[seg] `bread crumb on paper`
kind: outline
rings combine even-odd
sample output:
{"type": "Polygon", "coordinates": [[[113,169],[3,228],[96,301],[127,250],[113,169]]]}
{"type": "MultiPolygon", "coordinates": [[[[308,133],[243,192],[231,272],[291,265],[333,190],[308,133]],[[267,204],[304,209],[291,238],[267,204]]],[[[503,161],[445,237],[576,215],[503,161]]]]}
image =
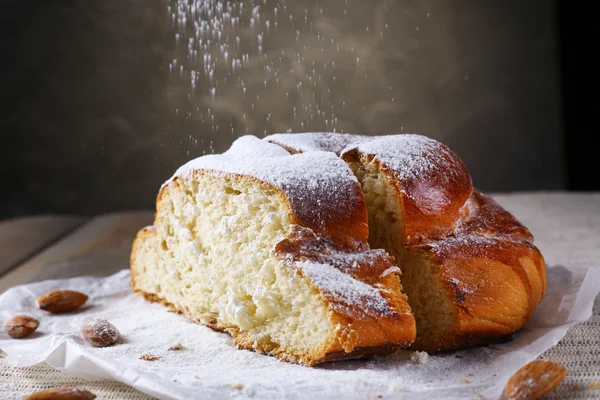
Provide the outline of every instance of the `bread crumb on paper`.
{"type": "Polygon", "coordinates": [[[157,355],[154,355],[147,353],[140,356],[139,359],[147,361],[155,361],[160,359],[161,357],[157,355]]]}
{"type": "Polygon", "coordinates": [[[182,344],[181,343],[177,343],[177,344],[168,348],[169,351],[175,351],[182,350],[184,348],[182,344]]]}
{"type": "Polygon", "coordinates": [[[424,351],[417,351],[412,354],[410,358],[411,362],[415,363],[416,364],[425,364],[427,361],[428,357],[428,353],[424,351]]]}

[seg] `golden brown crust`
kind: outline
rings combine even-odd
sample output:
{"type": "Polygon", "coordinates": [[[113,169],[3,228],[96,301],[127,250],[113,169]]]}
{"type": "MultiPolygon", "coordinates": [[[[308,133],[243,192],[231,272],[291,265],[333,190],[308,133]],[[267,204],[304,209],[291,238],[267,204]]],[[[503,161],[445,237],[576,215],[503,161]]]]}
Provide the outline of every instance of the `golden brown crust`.
{"type": "Polygon", "coordinates": [[[408,257],[418,257],[438,269],[440,281],[456,309],[457,315],[453,331],[429,343],[419,342],[415,347],[422,350],[434,351],[463,348],[492,342],[496,339],[502,340],[523,327],[545,295],[546,287],[546,274],[545,261],[539,250],[534,246],[532,234],[508,212],[490,197],[476,190],[473,196],[475,211],[451,236],[408,247],[408,257]]]}
{"type": "Polygon", "coordinates": [[[136,235],[132,244],[132,249],[130,253],[129,263],[130,271],[131,287],[133,292],[137,292],[138,290],[136,282],[136,278],[138,273],[137,268],[138,264],[136,260],[141,251],[140,249],[144,241],[149,240],[151,236],[156,234],[156,230],[153,225],[144,227],[138,231],[136,235]]]}
{"type": "Polygon", "coordinates": [[[311,230],[296,226],[286,239],[277,244],[273,253],[291,265],[300,262],[310,262],[323,265],[330,265],[359,282],[374,288],[379,288],[378,293],[384,301],[377,304],[367,297],[357,297],[349,301],[347,292],[341,295],[327,287],[316,286],[335,314],[336,322],[343,328],[339,339],[341,347],[347,352],[351,352],[355,349],[372,347],[389,346],[406,347],[412,343],[416,336],[416,324],[400,282],[400,271],[396,266],[395,260],[383,250],[370,250],[368,244],[359,242],[344,246],[317,236],[311,230]]]}
{"type": "Polygon", "coordinates": [[[405,244],[416,244],[422,241],[443,237],[452,232],[459,222],[469,214],[465,204],[473,192],[472,179],[464,162],[445,144],[420,135],[408,134],[374,136],[328,133],[300,133],[298,134],[278,134],[269,136],[264,139],[279,145],[292,153],[300,153],[316,151],[327,151],[335,153],[347,162],[376,163],[381,171],[389,177],[403,206],[405,217],[404,230],[405,244]]]}
{"type": "MultiPolygon", "coordinates": [[[[539,268],[541,261],[538,255],[516,245],[511,249],[524,254],[517,264],[508,264],[495,260],[493,256],[464,258],[445,257],[440,260],[434,254],[423,249],[410,248],[408,257],[418,257],[436,266],[439,270],[439,278],[447,298],[456,310],[456,317],[451,330],[444,335],[436,337],[429,343],[420,341],[413,347],[420,350],[434,351],[463,348],[480,344],[489,343],[494,338],[503,338],[521,329],[535,309],[540,299],[539,287],[536,289],[527,275],[527,268],[539,268]]],[[[465,244],[465,247],[473,246],[465,244]]]]}
{"type": "Polygon", "coordinates": [[[502,236],[518,241],[530,243],[534,243],[534,237],[528,229],[509,212],[499,205],[494,199],[475,188],[471,197],[471,205],[476,209],[469,217],[464,219],[462,225],[458,228],[465,232],[478,233],[487,235],[502,236]]]}
{"type": "MultiPolygon", "coordinates": [[[[365,164],[374,163],[378,166],[379,170],[386,175],[400,200],[404,211],[404,245],[421,243],[421,241],[444,237],[452,232],[460,221],[467,216],[468,210],[464,205],[473,192],[471,177],[464,163],[446,146],[439,142],[432,148],[424,146],[419,153],[405,153],[406,165],[418,165],[421,159],[426,159],[428,168],[419,173],[410,173],[396,166],[374,152],[361,152],[361,147],[357,146],[344,151],[341,156],[345,161],[365,164]]],[[[399,151],[401,151],[402,135],[397,135],[399,151]]],[[[386,138],[390,145],[394,145],[394,136],[386,138]]],[[[377,148],[375,140],[372,147],[377,148]]]]}
{"type": "Polygon", "coordinates": [[[476,189],[472,197],[474,208],[471,216],[461,224],[453,235],[446,238],[429,244],[436,258],[441,261],[451,258],[455,260],[460,259],[488,259],[515,267],[524,282],[525,286],[530,285],[532,289],[531,297],[534,304],[534,309],[546,293],[546,274],[545,261],[540,251],[534,244],[533,234],[510,213],[489,196],[476,189]]]}

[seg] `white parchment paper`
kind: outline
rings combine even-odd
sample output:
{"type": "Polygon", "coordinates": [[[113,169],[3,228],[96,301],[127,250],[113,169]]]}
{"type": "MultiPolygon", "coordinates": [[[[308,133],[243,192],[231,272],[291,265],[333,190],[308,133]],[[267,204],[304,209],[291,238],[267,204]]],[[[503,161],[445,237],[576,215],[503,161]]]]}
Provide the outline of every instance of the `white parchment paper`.
{"type": "Polygon", "coordinates": [[[508,378],[519,368],[559,342],[569,327],[590,318],[594,299],[600,291],[600,267],[590,268],[583,279],[574,277],[570,271],[560,266],[548,267],[548,292],[533,317],[512,341],[497,345],[437,355],[427,355],[406,351],[390,356],[322,364],[316,367],[307,367],[281,362],[274,358],[235,348],[230,337],[193,323],[157,304],[151,304],[131,293],[128,269],[106,278],[82,277],[63,280],[52,280],[15,287],[0,295],[0,320],[2,324],[13,315],[25,313],[40,320],[40,327],[30,338],[16,340],[11,338],[4,332],[0,332],[0,347],[15,365],[29,366],[43,361],[74,376],[86,379],[112,379],[126,383],[150,395],[163,399],[209,398],[214,399],[310,399],[333,398],[356,399],[454,399],[475,398],[498,399],[508,378]],[[91,297],[80,311],[61,315],[51,315],[35,308],[34,301],[40,295],[52,289],[72,289],[84,292],[91,297]],[[78,328],[82,321],[93,316],[105,317],[118,328],[123,337],[122,343],[106,348],[94,348],[84,343],[78,335],[78,328]],[[147,361],[139,358],[144,354],[159,356],[159,360],[147,361]],[[168,350],[180,343],[182,350],[168,350]]]}

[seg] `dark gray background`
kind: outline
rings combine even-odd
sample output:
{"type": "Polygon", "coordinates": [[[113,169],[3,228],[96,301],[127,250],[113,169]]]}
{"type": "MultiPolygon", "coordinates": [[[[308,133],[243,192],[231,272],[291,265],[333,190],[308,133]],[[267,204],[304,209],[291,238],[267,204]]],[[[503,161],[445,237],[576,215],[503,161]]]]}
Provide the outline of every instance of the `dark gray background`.
{"type": "MultiPolygon", "coordinates": [[[[278,3],[289,8],[279,12],[279,28],[264,38],[265,54],[302,54],[306,58],[294,64],[293,56],[283,61],[310,74],[312,60],[317,62],[313,72],[321,77],[318,85],[304,86],[303,97],[296,93],[282,101],[285,84],[273,85],[259,58],[251,56],[252,65],[243,72],[248,92],[244,98],[236,88],[220,81],[216,105],[205,94],[214,83],[202,76],[193,92],[188,81],[169,72],[169,64],[182,54],[173,37],[177,31],[168,14],[169,1],[107,0],[101,2],[73,1],[3,3],[0,19],[3,32],[1,42],[0,91],[3,104],[0,110],[0,176],[5,190],[0,202],[0,218],[37,213],[92,214],[153,207],[158,188],[184,161],[212,151],[223,152],[237,136],[248,133],[261,137],[266,133],[330,130],[332,122],[291,112],[320,104],[320,111],[336,111],[337,130],[365,134],[404,132],[421,133],[445,142],[463,158],[472,173],[475,185],[488,192],[569,189],[561,97],[557,5],[554,1],[379,1],[345,0],[266,2],[263,21],[278,3]],[[332,37],[347,50],[318,52],[332,37]],[[335,61],[336,82],[319,65],[335,61]],[[213,105],[214,123],[199,113],[213,105]],[[376,29],[387,26],[379,41],[376,29]],[[288,14],[294,14],[294,23],[286,23],[288,14]],[[359,63],[354,60],[358,51],[362,57],[359,63]]],[[[253,51],[254,33],[241,33],[241,42],[253,51]]],[[[227,71],[216,68],[217,77],[227,71]]]]}

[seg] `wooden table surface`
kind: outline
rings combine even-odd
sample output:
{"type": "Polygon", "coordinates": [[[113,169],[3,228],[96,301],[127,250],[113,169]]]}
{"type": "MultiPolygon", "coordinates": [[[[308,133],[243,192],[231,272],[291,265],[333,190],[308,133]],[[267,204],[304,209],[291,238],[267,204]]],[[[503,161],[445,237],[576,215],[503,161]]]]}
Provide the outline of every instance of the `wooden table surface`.
{"type": "Polygon", "coordinates": [[[127,261],[133,238],[139,229],[152,223],[154,213],[150,211],[141,211],[104,215],[92,218],[72,216],[42,216],[11,220],[0,222],[0,274],[4,272],[0,277],[0,293],[15,285],[48,279],[65,278],[82,275],[106,276],[128,267],[127,261]],[[85,266],[85,270],[73,269],[73,265],[85,266]]]}
{"type": "MultiPolygon", "coordinates": [[[[139,229],[152,223],[154,211],[146,211],[118,213],[89,218],[77,216],[37,216],[0,222],[0,294],[16,285],[48,279],[66,278],[83,275],[106,276],[129,267],[128,260],[133,238],[139,229]]],[[[600,193],[525,193],[521,194],[493,196],[503,205],[529,227],[536,238],[536,242],[550,265],[564,265],[580,276],[588,267],[600,265],[600,193]]],[[[593,382],[600,382],[600,304],[598,299],[592,318],[579,326],[573,327],[563,341],[541,357],[559,360],[569,367],[569,374],[553,398],[600,398],[600,390],[592,390],[593,382]]],[[[10,371],[11,379],[16,380],[28,373],[25,369],[10,371]]],[[[148,398],[128,387],[120,391],[131,390],[127,398],[148,398]]],[[[102,390],[103,384],[98,384],[98,390],[102,390]]],[[[0,398],[3,392],[0,383],[0,398]]]]}

